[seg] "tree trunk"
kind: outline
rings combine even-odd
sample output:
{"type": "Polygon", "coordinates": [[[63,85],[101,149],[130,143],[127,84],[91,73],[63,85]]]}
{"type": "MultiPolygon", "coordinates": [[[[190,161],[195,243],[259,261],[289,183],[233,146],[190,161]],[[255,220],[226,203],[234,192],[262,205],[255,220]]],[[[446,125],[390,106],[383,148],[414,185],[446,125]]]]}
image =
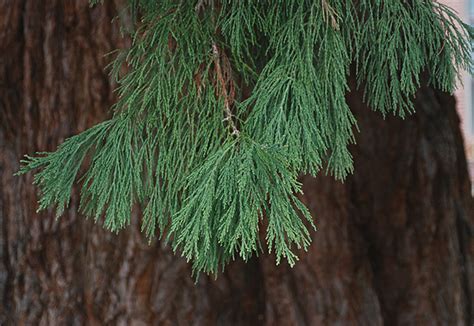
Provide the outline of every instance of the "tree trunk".
{"type": "Polygon", "coordinates": [[[109,59],[103,55],[126,44],[112,20],[121,1],[105,1],[104,5],[89,9],[87,1],[39,0],[0,0],[0,324],[47,325],[66,324],[247,325],[472,325],[474,321],[474,210],[458,118],[452,97],[425,87],[416,96],[416,114],[404,120],[392,117],[384,119],[364,106],[359,92],[353,91],[346,98],[357,117],[360,129],[354,148],[355,172],[344,184],[327,177],[304,178],[305,201],[316,218],[319,231],[314,233],[312,245],[293,269],[284,264],[276,267],[274,257],[264,254],[248,263],[234,262],[217,280],[202,276],[195,285],[188,264],[171,253],[170,248],[159,242],[149,245],[139,231],[137,215],[133,226],[115,236],[77,214],[78,196],[74,194],[70,207],[59,220],[52,211],[36,213],[37,190],[32,184],[32,176],[14,177],[21,155],[35,151],[54,150],[64,139],[104,119],[114,99],[113,87],[104,69],[109,59]]]}

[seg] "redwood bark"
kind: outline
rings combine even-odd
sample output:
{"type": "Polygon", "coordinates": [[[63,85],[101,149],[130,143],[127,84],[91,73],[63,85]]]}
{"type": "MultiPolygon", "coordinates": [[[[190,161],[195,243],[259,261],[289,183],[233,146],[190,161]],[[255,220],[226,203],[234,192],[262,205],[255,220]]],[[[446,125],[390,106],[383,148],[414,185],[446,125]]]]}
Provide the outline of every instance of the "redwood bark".
{"type": "Polygon", "coordinates": [[[316,218],[319,231],[314,233],[312,245],[293,269],[285,265],[275,266],[274,257],[265,254],[247,263],[235,262],[216,280],[202,276],[195,285],[188,264],[171,253],[169,248],[158,242],[149,245],[139,231],[137,215],[132,226],[116,236],[77,214],[77,193],[73,197],[70,207],[60,219],[55,219],[53,211],[36,214],[37,191],[32,185],[32,176],[13,177],[22,154],[53,149],[66,138],[104,119],[110,106],[114,102],[113,87],[104,69],[109,60],[104,54],[127,44],[112,21],[121,1],[105,1],[104,5],[90,9],[86,0],[76,1],[0,0],[0,324],[47,325],[93,324],[215,325],[472,325],[474,321],[474,210],[459,124],[452,97],[424,86],[416,97],[416,114],[404,120],[392,117],[384,119],[364,106],[359,92],[354,91],[346,97],[359,122],[358,145],[353,147],[355,173],[343,184],[328,177],[304,178],[305,201],[316,218]]]}

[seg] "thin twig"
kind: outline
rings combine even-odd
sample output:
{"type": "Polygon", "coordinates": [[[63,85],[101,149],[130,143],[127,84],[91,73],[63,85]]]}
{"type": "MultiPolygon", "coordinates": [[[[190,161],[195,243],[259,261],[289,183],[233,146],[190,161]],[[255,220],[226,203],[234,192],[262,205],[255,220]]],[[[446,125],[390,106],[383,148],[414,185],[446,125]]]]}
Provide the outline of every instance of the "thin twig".
{"type": "Polygon", "coordinates": [[[204,8],[206,0],[199,0],[196,5],[195,7],[195,11],[198,12],[202,9],[204,8]]]}
{"type": "Polygon", "coordinates": [[[212,47],[218,83],[219,82],[221,87],[221,91],[224,99],[224,109],[225,117],[224,121],[227,121],[232,131],[232,135],[239,136],[240,132],[237,127],[234,121],[232,112],[230,108],[231,104],[229,99],[230,99],[227,89],[226,84],[222,70],[220,62],[220,57],[221,57],[219,49],[217,45],[213,42],[212,47]]]}
{"type": "Polygon", "coordinates": [[[333,28],[333,29],[337,30],[339,29],[339,25],[337,21],[339,17],[337,13],[331,6],[328,1],[329,0],[321,0],[321,4],[323,9],[323,19],[326,21],[328,17],[333,28]]]}

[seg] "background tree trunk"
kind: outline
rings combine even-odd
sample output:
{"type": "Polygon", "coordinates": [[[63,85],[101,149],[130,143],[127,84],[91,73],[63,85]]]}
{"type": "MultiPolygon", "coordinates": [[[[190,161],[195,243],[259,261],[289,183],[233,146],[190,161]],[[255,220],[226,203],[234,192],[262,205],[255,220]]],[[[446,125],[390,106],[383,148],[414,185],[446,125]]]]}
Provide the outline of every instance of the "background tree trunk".
{"type": "Polygon", "coordinates": [[[360,93],[354,91],[346,97],[358,119],[361,132],[357,136],[358,145],[353,147],[356,173],[343,184],[328,177],[304,178],[305,201],[316,217],[319,231],[313,234],[313,244],[293,269],[285,265],[275,266],[274,257],[264,255],[247,263],[235,262],[216,281],[203,276],[195,285],[185,261],[172,255],[169,248],[158,242],[148,246],[138,227],[138,216],[133,219],[135,225],[115,236],[77,214],[77,195],[73,196],[70,208],[60,219],[55,219],[53,212],[35,213],[37,196],[31,177],[13,177],[21,155],[39,150],[54,150],[63,139],[103,120],[114,99],[113,87],[104,69],[109,59],[103,56],[114,49],[126,45],[116,24],[110,23],[119,6],[118,0],[90,9],[86,0],[0,0],[0,324],[48,325],[69,324],[252,325],[472,325],[474,321],[473,297],[474,293],[474,212],[461,135],[452,97],[424,87],[417,96],[416,114],[404,120],[390,117],[385,120],[362,104],[360,93]]]}

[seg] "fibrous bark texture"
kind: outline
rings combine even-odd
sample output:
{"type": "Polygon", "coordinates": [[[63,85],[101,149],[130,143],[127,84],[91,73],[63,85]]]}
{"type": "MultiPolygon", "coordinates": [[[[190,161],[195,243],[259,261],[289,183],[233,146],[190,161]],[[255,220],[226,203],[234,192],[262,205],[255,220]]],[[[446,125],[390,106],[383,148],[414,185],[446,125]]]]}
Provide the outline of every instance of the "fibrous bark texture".
{"type": "Polygon", "coordinates": [[[0,324],[47,325],[128,325],[383,325],[472,325],[474,321],[473,297],[474,293],[474,212],[461,135],[453,98],[426,87],[420,90],[416,99],[416,114],[404,120],[392,117],[384,118],[365,107],[360,92],[352,91],[346,98],[358,120],[360,131],[354,148],[355,173],[343,184],[328,177],[304,178],[304,200],[315,216],[319,231],[313,234],[313,243],[294,268],[284,265],[276,266],[272,255],[264,255],[247,263],[235,262],[216,280],[202,276],[195,285],[187,262],[173,255],[168,247],[158,241],[149,245],[139,231],[139,216],[134,216],[132,226],[117,235],[104,231],[101,226],[77,214],[78,197],[76,192],[66,213],[58,220],[52,211],[36,213],[37,192],[32,185],[32,176],[14,177],[21,155],[38,151],[51,151],[68,136],[75,134],[106,118],[114,98],[113,87],[104,68],[109,60],[104,55],[116,48],[126,46],[126,40],[121,38],[118,25],[110,22],[120,6],[120,1],[105,1],[104,5],[91,9],[85,0],[0,0],[0,324]]]}

